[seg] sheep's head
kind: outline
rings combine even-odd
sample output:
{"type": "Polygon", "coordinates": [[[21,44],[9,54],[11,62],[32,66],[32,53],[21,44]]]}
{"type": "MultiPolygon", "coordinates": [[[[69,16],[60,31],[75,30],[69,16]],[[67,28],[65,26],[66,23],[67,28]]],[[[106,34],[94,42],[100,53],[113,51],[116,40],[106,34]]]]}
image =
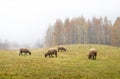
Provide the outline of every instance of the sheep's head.
{"type": "Polygon", "coordinates": [[[47,57],[47,53],[45,53],[45,57],[47,57]]]}

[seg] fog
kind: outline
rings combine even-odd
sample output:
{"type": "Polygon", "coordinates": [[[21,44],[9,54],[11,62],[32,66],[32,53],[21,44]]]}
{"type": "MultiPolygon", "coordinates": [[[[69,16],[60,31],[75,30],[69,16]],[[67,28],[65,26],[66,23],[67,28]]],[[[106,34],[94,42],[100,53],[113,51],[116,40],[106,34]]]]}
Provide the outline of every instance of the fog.
{"type": "Polygon", "coordinates": [[[0,3],[0,41],[3,43],[7,41],[8,43],[15,45],[11,48],[17,47],[17,44],[22,46],[18,46],[18,48],[21,47],[33,47],[38,43],[43,43],[44,39],[45,33],[49,24],[53,24],[54,23],[56,19],[60,19],[64,20],[67,18],[69,18],[78,17],[82,15],[87,19],[87,18],[98,17],[103,16],[101,17],[107,16],[112,22],[113,23],[118,16],[119,18],[120,10],[120,1],[118,0],[1,0],[0,3]]]}

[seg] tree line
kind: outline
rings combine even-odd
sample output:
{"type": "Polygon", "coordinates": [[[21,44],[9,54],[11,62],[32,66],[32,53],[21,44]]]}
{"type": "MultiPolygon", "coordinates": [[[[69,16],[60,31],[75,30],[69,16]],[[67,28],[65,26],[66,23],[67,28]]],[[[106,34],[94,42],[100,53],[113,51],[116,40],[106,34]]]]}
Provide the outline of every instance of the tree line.
{"type": "Polygon", "coordinates": [[[50,46],[62,45],[71,44],[100,44],[109,45],[120,46],[120,18],[118,17],[113,25],[111,22],[112,21],[107,19],[109,18],[105,17],[100,17],[98,18],[94,17],[90,20],[88,19],[87,21],[83,16],[79,16],[81,17],[78,17],[70,19],[68,18],[64,20],[66,21],[62,22],[60,19],[56,20],[56,21],[53,25],[49,25],[47,31],[46,30],[45,41],[45,46],[49,47],[50,46]]]}

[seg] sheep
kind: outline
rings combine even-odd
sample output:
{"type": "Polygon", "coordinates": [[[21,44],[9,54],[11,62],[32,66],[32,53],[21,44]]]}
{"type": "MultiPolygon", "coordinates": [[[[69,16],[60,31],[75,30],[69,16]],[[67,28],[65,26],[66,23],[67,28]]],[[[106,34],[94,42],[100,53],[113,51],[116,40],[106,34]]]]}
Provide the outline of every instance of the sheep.
{"type": "Polygon", "coordinates": [[[53,53],[57,58],[57,50],[55,49],[50,49],[46,52],[48,53],[45,53],[45,57],[50,56],[48,57],[53,57],[53,53]]]}
{"type": "Polygon", "coordinates": [[[28,49],[24,48],[21,48],[19,54],[19,56],[23,54],[22,53],[28,54],[27,53],[30,55],[31,55],[31,53],[28,49]]]}
{"type": "Polygon", "coordinates": [[[89,50],[88,59],[92,59],[95,60],[97,55],[97,50],[94,48],[92,48],[89,50]]]}
{"type": "Polygon", "coordinates": [[[60,46],[59,48],[58,46],[58,53],[61,49],[61,51],[65,51],[66,53],[66,48],[60,46]]]}

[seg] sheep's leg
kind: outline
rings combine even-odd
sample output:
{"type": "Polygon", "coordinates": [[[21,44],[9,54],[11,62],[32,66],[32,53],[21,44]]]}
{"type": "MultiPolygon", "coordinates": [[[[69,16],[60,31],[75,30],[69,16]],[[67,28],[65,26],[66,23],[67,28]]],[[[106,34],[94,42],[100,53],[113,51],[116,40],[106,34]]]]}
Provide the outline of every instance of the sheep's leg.
{"type": "Polygon", "coordinates": [[[92,58],[94,61],[94,56],[92,54],[92,58]]]}
{"type": "Polygon", "coordinates": [[[49,54],[49,57],[53,57],[52,54],[49,54]]]}
{"type": "Polygon", "coordinates": [[[93,60],[97,59],[96,58],[96,56],[93,56],[93,60]]]}
{"type": "Polygon", "coordinates": [[[57,58],[57,53],[55,55],[57,58]]]}
{"type": "Polygon", "coordinates": [[[51,57],[50,53],[49,56],[50,57],[51,57]]]}
{"type": "Polygon", "coordinates": [[[94,56],[95,61],[96,60],[96,56],[94,56]]]}
{"type": "Polygon", "coordinates": [[[51,57],[55,57],[52,55],[51,53],[51,57]]]}
{"type": "Polygon", "coordinates": [[[25,51],[24,56],[27,56],[29,54],[26,52],[25,51]]]}

